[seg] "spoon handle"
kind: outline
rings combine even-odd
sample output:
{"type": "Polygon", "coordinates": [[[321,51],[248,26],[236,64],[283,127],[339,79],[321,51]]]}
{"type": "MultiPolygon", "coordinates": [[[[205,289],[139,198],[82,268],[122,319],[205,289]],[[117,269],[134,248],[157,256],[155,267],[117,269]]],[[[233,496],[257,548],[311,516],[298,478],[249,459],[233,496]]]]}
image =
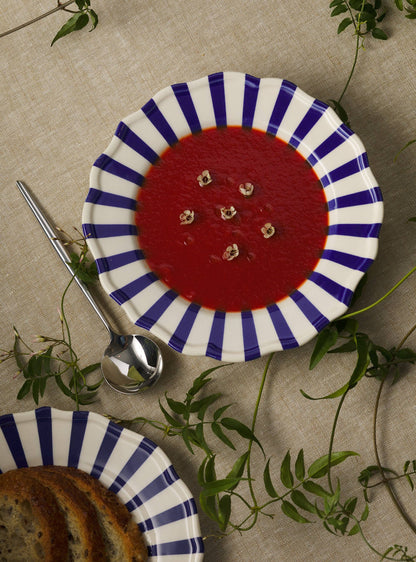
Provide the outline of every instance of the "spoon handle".
{"type": "Polygon", "coordinates": [[[67,249],[59,238],[56,232],[27,188],[21,181],[16,181],[16,184],[41,226],[52,245],[82,291],[112,337],[113,331],[107,320],[87,287],[74,273],[70,264],[71,262],[67,249]]]}

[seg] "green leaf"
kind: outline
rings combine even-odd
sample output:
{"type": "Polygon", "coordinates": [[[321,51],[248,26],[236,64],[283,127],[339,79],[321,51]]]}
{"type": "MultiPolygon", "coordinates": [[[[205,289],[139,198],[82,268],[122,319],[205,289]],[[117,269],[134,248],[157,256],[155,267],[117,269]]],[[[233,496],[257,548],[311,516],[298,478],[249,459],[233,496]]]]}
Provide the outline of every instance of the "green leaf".
{"type": "Polygon", "coordinates": [[[191,440],[190,431],[188,427],[184,427],[181,433],[182,438],[185,444],[185,445],[190,452],[191,454],[195,454],[191,444],[191,440]]]}
{"type": "Polygon", "coordinates": [[[25,381],[21,387],[17,395],[17,399],[20,400],[22,399],[30,392],[32,384],[32,380],[28,379],[29,380],[25,380],[25,381]]]}
{"type": "Polygon", "coordinates": [[[58,375],[55,376],[55,380],[57,385],[64,394],[69,397],[73,399],[75,399],[75,396],[65,384],[62,379],[62,376],[58,374],[58,375]]]}
{"type": "Polygon", "coordinates": [[[323,498],[330,496],[330,493],[326,491],[323,487],[316,483],[312,481],[308,480],[308,481],[303,482],[302,486],[308,492],[323,498]]]}
{"type": "Polygon", "coordinates": [[[231,496],[228,494],[221,497],[219,501],[219,508],[218,512],[220,523],[220,530],[225,531],[229,521],[231,513],[231,496]]]}
{"type": "Polygon", "coordinates": [[[281,508],[284,514],[297,522],[302,523],[310,523],[310,521],[301,515],[299,513],[295,507],[289,502],[285,500],[283,502],[282,500],[281,508]]]}
{"type": "Polygon", "coordinates": [[[218,421],[218,420],[222,415],[232,404],[228,404],[219,408],[214,412],[213,417],[214,421],[218,421]]]}
{"type": "Polygon", "coordinates": [[[346,393],[349,389],[349,385],[347,382],[345,385],[336,391],[322,397],[313,397],[304,392],[301,388],[300,390],[301,394],[306,398],[310,400],[323,400],[336,398],[341,396],[346,393]]]}
{"type": "Polygon", "coordinates": [[[87,14],[80,12],[73,15],[61,28],[55,36],[52,41],[51,46],[59,39],[77,30],[81,29],[87,25],[89,21],[89,18],[87,14]]]}
{"type": "Polygon", "coordinates": [[[367,335],[357,335],[356,341],[357,349],[357,362],[348,384],[348,388],[353,388],[361,379],[365,374],[370,361],[369,351],[370,349],[370,342],[367,335]]]}
{"type": "Polygon", "coordinates": [[[36,405],[38,405],[39,401],[39,386],[40,388],[39,380],[41,379],[37,378],[34,378],[33,380],[32,387],[32,391],[33,399],[36,405]]]}
{"type": "Polygon", "coordinates": [[[331,457],[329,463],[329,455],[327,454],[321,457],[312,463],[308,470],[309,477],[314,478],[320,478],[328,473],[329,468],[341,463],[349,457],[354,456],[358,456],[358,453],[351,451],[341,451],[337,452],[332,452],[331,457]]]}
{"type": "Polygon", "coordinates": [[[387,40],[388,38],[387,34],[381,29],[376,27],[372,29],[372,36],[377,39],[383,40],[387,40]]]}
{"type": "Polygon", "coordinates": [[[291,493],[291,499],[294,504],[298,507],[304,510],[314,514],[318,514],[318,510],[316,506],[310,502],[302,492],[298,490],[293,490],[291,493]]]}
{"type": "Polygon", "coordinates": [[[210,456],[206,464],[205,469],[205,476],[204,485],[207,483],[216,481],[215,459],[215,455],[211,455],[213,456],[210,456]]]}
{"type": "Polygon", "coordinates": [[[171,410],[175,413],[179,415],[183,415],[185,413],[187,409],[185,404],[181,402],[172,399],[165,395],[166,401],[171,410]]]}
{"type": "Polygon", "coordinates": [[[395,0],[395,4],[397,8],[401,11],[403,11],[403,0],[395,0]]]}
{"type": "Polygon", "coordinates": [[[233,418],[223,417],[220,423],[227,429],[236,431],[240,436],[246,439],[256,442],[261,449],[264,455],[264,451],[262,446],[250,428],[241,422],[233,418]]]}
{"type": "Polygon", "coordinates": [[[90,9],[89,12],[90,19],[92,26],[90,30],[90,32],[94,30],[97,26],[99,22],[97,13],[94,10],[90,9]]]}
{"type": "Polygon", "coordinates": [[[199,502],[202,509],[209,517],[219,525],[221,524],[218,514],[216,510],[215,497],[210,496],[208,497],[201,492],[199,496],[199,502]]]}
{"type": "Polygon", "coordinates": [[[349,3],[349,4],[354,10],[361,11],[362,4],[362,0],[350,0],[349,3]]]}
{"type": "Polygon", "coordinates": [[[93,363],[95,364],[91,364],[85,367],[80,371],[83,376],[85,376],[91,373],[100,368],[100,363],[93,363]]]}
{"type": "MultiPolygon", "coordinates": [[[[244,470],[248,457],[248,451],[247,451],[236,460],[231,470],[227,475],[227,478],[236,478],[240,479],[242,477],[244,470]]],[[[234,488],[230,488],[231,491],[234,488]]]]}
{"type": "Polygon", "coordinates": [[[266,491],[270,497],[274,498],[278,498],[279,496],[274,487],[271,479],[270,468],[270,459],[269,458],[265,466],[263,474],[263,478],[265,486],[266,491]]]}
{"type": "Polygon", "coordinates": [[[215,393],[204,398],[196,401],[191,404],[190,408],[190,412],[195,413],[197,412],[198,418],[203,421],[207,408],[216,401],[223,395],[220,393],[215,393]]]}
{"type": "Polygon", "coordinates": [[[295,472],[296,478],[300,481],[304,480],[305,474],[304,453],[303,449],[302,448],[299,452],[295,462],[295,472]]]}
{"type": "Polygon", "coordinates": [[[211,379],[207,378],[211,373],[227,365],[223,364],[209,369],[203,372],[195,379],[191,388],[187,393],[187,400],[191,400],[211,379]]]}
{"type": "Polygon", "coordinates": [[[330,98],[329,102],[331,102],[333,106],[333,108],[335,112],[341,120],[346,126],[349,126],[349,118],[347,113],[343,106],[336,100],[330,98]]]}
{"type": "Polygon", "coordinates": [[[352,536],[357,534],[359,532],[360,528],[357,522],[350,530],[348,533],[348,536],[352,536]]]}
{"type": "Polygon", "coordinates": [[[225,478],[217,480],[210,482],[206,482],[204,485],[202,492],[201,492],[203,496],[212,496],[222,492],[228,491],[234,488],[238,483],[240,479],[234,478],[225,478]]]}
{"type": "Polygon", "coordinates": [[[312,370],[317,365],[332,346],[336,343],[338,336],[338,332],[335,327],[331,324],[330,324],[322,330],[318,335],[316,341],[314,349],[311,356],[309,368],[312,370]]]}
{"type": "Polygon", "coordinates": [[[291,456],[289,450],[285,456],[281,464],[280,471],[280,478],[282,483],[285,487],[290,489],[293,488],[294,480],[291,470],[291,456]]]}
{"type": "Polygon", "coordinates": [[[332,17],[338,16],[339,15],[348,11],[347,7],[343,4],[339,4],[333,9],[330,15],[332,17]]]}
{"type": "Polygon", "coordinates": [[[168,413],[166,409],[163,406],[160,400],[159,401],[159,406],[166,420],[172,427],[179,428],[183,427],[183,424],[181,423],[168,413]]]}
{"type": "Polygon", "coordinates": [[[216,421],[211,424],[211,428],[214,434],[226,445],[234,450],[236,449],[234,445],[230,439],[226,436],[221,427],[216,421]]]}
{"type": "Polygon", "coordinates": [[[356,507],[358,499],[357,497],[354,497],[350,499],[345,503],[344,508],[345,512],[349,515],[353,514],[354,511],[356,507]]]}
{"type": "Polygon", "coordinates": [[[339,34],[344,31],[347,27],[353,23],[352,19],[349,17],[345,18],[340,22],[340,23],[338,27],[337,32],[339,34]]]}
{"type": "Polygon", "coordinates": [[[365,507],[361,516],[361,521],[366,521],[368,517],[369,513],[369,507],[367,502],[365,506],[365,507]]]}
{"type": "Polygon", "coordinates": [[[332,8],[341,4],[343,4],[343,1],[345,0],[332,0],[329,5],[329,8],[332,8]]]}
{"type": "Polygon", "coordinates": [[[334,353],[332,354],[339,353],[348,353],[352,352],[356,350],[356,344],[354,340],[355,339],[350,339],[345,343],[336,348],[329,351],[328,353],[334,353]]]}
{"type": "Polygon", "coordinates": [[[208,460],[210,457],[206,456],[208,457],[205,457],[198,470],[197,477],[198,483],[202,488],[206,481],[205,478],[205,470],[206,464],[208,460]]]}

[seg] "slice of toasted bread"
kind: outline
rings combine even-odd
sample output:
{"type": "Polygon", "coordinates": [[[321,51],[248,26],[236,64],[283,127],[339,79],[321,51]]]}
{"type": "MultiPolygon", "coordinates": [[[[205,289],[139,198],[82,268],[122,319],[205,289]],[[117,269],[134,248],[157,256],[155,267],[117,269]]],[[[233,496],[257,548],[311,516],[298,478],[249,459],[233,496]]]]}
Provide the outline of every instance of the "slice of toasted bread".
{"type": "Polygon", "coordinates": [[[49,562],[66,561],[68,557],[68,538],[65,518],[52,492],[45,485],[16,469],[0,475],[0,561],[8,561],[25,562],[29,561],[49,562]]]}
{"type": "Polygon", "coordinates": [[[37,467],[23,468],[18,470],[27,473],[30,478],[35,478],[41,483],[47,486],[53,493],[66,518],[70,556],[70,560],[94,562],[104,562],[106,555],[104,540],[98,519],[96,510],[86,495],[69,479],[63,474],[46,471],[42,465],[37,467]]]}
{"type": "Polygon", "coordinates": [[[140,530],[125,505],[121,503],[115,494],[109,490],[90,474],[75,468],[59,466],[42,467],[45,471],[62,474],[74,482],[78,489],[86,494],[96,508],[100,524],[103,531],[107,552],[107,560],[114,562],[143,562],[148,559],[147,549],[140,530]]]}

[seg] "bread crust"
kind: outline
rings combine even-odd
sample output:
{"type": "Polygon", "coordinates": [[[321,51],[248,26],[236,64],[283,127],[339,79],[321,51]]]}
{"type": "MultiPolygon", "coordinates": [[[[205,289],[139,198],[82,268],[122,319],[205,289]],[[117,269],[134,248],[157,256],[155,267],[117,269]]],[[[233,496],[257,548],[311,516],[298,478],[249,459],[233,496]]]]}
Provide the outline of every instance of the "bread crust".
{"type": "Polygon", "coordinates": [[[29,478],[34,478],[51,490],[65,515],[68,530],[70,558],[77,561],[94,562],[103,562],[105,558],[105,546],[96,511],[88,497],[78,489],[76,485],[63,474],[45,471],[43,466],[18,469],[23,473],[27,473],[29,478]]]}
{"type": "Polygon", "coordinates": [[[68,538],[66,530],[66,520],[53,494],[48,487],[26,474],[22,473],[20,469],[15,469],[0,475],[0,561],[14,560],[51,562],[64,561],[68,560],[68,538]]]}
{"type": "Polygon", "coordinates": [[[147,549],[142,535],[138,526],[134,521],[130,513],[124,504],[120,502],[116,495],[90,474],[76,468],[60,466],[44,466],[43,470],[64,475],[76,484],[77,488],[87,495],[92,503],[96,508],[101,527],[103,531],[107,548],[107,560],[114,562],[143,562],[148,559],[147,549]]]}

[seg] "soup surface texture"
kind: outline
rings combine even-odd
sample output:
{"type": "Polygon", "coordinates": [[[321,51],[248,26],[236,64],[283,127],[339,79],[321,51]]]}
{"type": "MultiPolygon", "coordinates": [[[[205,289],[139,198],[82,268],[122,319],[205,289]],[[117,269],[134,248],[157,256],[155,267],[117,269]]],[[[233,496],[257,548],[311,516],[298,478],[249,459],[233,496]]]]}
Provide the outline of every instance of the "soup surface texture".
{"type": "Polygon", "coordinates": [[[167,149],[149,170],[139,192],[136,218],[140,246],[150,268],[168,286],[187,299],[208,308],[229,311],[254,310],[279,301],[300,286],[316,266],[325,244],[328,222],[327,204],[323,188],[314,171],[299,153],[281,140],[258,130],[234,127],[208,129],[183,138],[174,146],[167,149]]]}

